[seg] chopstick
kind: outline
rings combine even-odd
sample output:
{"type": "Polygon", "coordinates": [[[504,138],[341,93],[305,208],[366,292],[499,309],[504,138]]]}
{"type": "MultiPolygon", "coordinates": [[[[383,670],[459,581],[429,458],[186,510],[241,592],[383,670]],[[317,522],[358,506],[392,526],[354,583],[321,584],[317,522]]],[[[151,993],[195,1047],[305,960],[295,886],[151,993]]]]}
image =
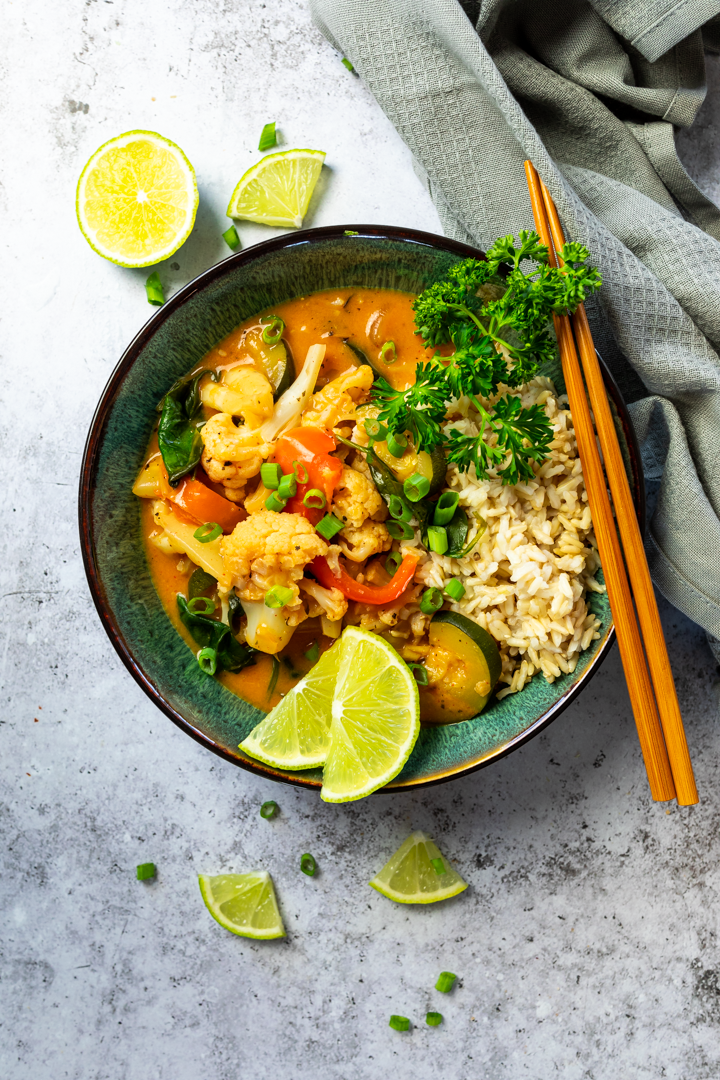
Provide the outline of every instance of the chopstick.
{"type": "MultiPolygon", "coordinates": [[[[675,796],[675,787],[646,663],[619,541],[615,526],[570,322],[567,315],[554,315],[554,322],[560,348],[561,361],[592,518],[630,698],[652,797],[655,801],[669,801],[675,796]]],[[[557,263],[538,174],[531,162],[526,160],[525,169],[536,228],[544,245],[548,247],[551,264],[557,263]]]]}
{"type": "MultiPolygon", "coordinates": [[[[641,534],[593,341],[584,305],[580,304],[571,319],[603,455],[640,625],[677,796],[679,805],[691,805],[698,802],[698,795],[670,663],[641,534]]],[[[541,179],[540,185],[554,248],[558,252],[566,242],[555,204],[541,179]]]]}

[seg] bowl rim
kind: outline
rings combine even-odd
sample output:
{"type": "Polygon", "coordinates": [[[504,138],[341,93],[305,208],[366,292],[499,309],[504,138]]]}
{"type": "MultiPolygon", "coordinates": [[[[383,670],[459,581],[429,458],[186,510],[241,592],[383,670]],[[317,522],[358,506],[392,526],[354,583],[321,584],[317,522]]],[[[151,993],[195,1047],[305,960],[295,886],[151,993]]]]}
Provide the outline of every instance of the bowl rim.
{"type": "MultiPolygon", "coordinates": [[[[415,229],[383,225],[347,224],[315,228],[271,238],[232,254],[201,273],[184,286],[148,319],[122,353],[103,390],[91,420],[82,458],[78,496],[78,519],[82,559],[91,595],[102,624],[116,652],[126,668],[153,703],[181,729],[203,746],[229,762],[250,772],[297,787],[317,789],[318,780],[287,775],[262,763],[235,757],[175,710],[155,686],[129,648],[116,622],[105,593],[95,550],[92,517],[93,491],[99,456],[109,417],[125,378],[147,343],[161,326],[195,294],[238,267],[274,252],[339,238],[399,241],[444,250],[463,258],[485,257],[481,250],[454,239],[415,229]]],[[[530,726],[501,746],[463,765],[417,780],[402,781],[398,778],[379,790],[386,794],[444,783],[467,775],[503,758],[536,736],[566,709],[596,672],[609,652],[615,637],[614,624],[611,620],[592,660],[575,683],[530,726]]],[[[639,447],[626,404],[611,372],[598,354],[607,389],[619,412],[626,435],[635,484],[635,503],[643,535],[645,527],[645,487],[639,447]]]]}

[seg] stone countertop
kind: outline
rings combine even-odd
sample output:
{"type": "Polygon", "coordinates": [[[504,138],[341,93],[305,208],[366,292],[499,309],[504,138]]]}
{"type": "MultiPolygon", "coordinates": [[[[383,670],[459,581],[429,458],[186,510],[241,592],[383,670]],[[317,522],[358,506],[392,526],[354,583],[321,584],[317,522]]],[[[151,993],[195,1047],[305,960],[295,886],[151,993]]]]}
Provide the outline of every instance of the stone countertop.
{"type": "MultiPolygon", "coordinates": [[[[662,611],[703,802],[684,810],[651,803],[616,650],[584,693],[542,736],[485,771],[446,785],[345,806],[324,806],[316,795],[256,778],[213,756],[179,731],[144,697],[111,648],[89,599],[78,548],[75,492],[84,439],[95,404],[122,349],[150,315],[144,293],[145,271],[125,271],[95,257],[76,227],[73,190],[83,163],[101,142],[131,127],[156,129],[181,144],[197,170],[201,202],[194,234],[161,273],[169,293],[227,254],[222,239],[228,193],[254,158],[261,126],[276,118],[284,144],[326,149],[328,166],[307,224],[390,223],[440,231],[437,216],[400,140],[361,83],[313,28],[303,0],[144,3],[139,0],[7,0],[3,10],[1,124],[3,443],[5,496],[2,500],[3,589],[0,796],[4,840],[0,966],[0,1074],[7,1080],[235,1080],[239,1076],[293,1080],[375,1080],[380,1077],[602,1080],[710,1080],[720,1073],[720,960],[716,933],[719,877],[717,672],[701,631],[664,604],[662,611]],[[229,935],[212,921],[200,900],[196,874],[261,867],[272,871],[289,933],[286,942],[254,943],[229,935]],[[426,829],[471,884],[465,895],[428,909],[398,907],[369,889],[366,883],[412,829],[426,829]],[[440,969],[456,971],[459,983],[447,997],[432,989],[440,969]],[[158,864],[158,880],[139,884],[134,867],[145,860],[158,864]],[[315,855],[320,871],[312,880],[298,871],[304,851],[315,855]],[[261,820],[258,806],[270,797],[281,805],[276,821],[261,820]],[[392,1011],[413,1019],[408,1035],[387,1027],[392,1011]],[[425,1027],[427,1009],[443,1011],[442,1027],[425,1027]]],[[[720,69],[711,61],[709,98],[693,131],[681,137],[681,152],[699,182],[718,194],[720,69]]],[[[245,247],[274,232],[244,223],[239,229],[245,247]]]]}

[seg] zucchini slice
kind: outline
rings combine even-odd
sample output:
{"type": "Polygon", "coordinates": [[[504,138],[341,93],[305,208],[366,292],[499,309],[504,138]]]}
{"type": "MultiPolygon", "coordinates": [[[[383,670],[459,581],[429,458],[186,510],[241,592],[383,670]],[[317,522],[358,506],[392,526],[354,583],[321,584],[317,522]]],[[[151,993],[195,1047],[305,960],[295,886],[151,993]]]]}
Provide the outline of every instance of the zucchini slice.
{"type": "Polygon", "coordinates": [[[286,343],[282,340],[272,345],[266,343],[262,337],[263,326],[251,328],[245,336],[242,343],[244,348],[253,359],[257,367],[265,374],[272,386],[274,399],[277,400],[292,383],[295,378],[295,370],[293,360],[286,343]]]}
{"type": "Polygon", "coordinates": [[[468,617],[453,611],[440,611],[434,616],[429,628],[429,642],[435,652],[436,662],[441,665],[447,661],[447,667],[437,685],[427,688],[419,686],[422,722],[437,724],[455,723],[474,718],[484,709],[501,674],[501,661],[497,644],[489,633],[468,617]]]}

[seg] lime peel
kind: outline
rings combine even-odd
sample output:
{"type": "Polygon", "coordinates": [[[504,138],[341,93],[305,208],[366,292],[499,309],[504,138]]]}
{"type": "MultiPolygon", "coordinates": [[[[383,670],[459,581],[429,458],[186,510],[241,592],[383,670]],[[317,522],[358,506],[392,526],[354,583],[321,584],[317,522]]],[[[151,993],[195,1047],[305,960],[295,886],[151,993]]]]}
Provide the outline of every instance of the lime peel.
{"type": "Polygon", "coordinates": [[[272,880],[269,874],[262,870],[243,874],[199,875],[198,880],[202,897],[210,913],[218,923],[233,934],[258,940],[265,940],[285,937],[285,930],[279,910],[272,880]]]}
{"type": "Polygon", "coordinates": [[[455,896],[467,889],[467,884],[448,863],[433,841],[423,831],[416,831],[405,841],[376,876],[369,882],[370,886],[387,898],[399,903],[412,904],[429,904],[455,896]],[[444,873],[438,874],[432,863],[439,859],[443,861],[444,873]]]}

